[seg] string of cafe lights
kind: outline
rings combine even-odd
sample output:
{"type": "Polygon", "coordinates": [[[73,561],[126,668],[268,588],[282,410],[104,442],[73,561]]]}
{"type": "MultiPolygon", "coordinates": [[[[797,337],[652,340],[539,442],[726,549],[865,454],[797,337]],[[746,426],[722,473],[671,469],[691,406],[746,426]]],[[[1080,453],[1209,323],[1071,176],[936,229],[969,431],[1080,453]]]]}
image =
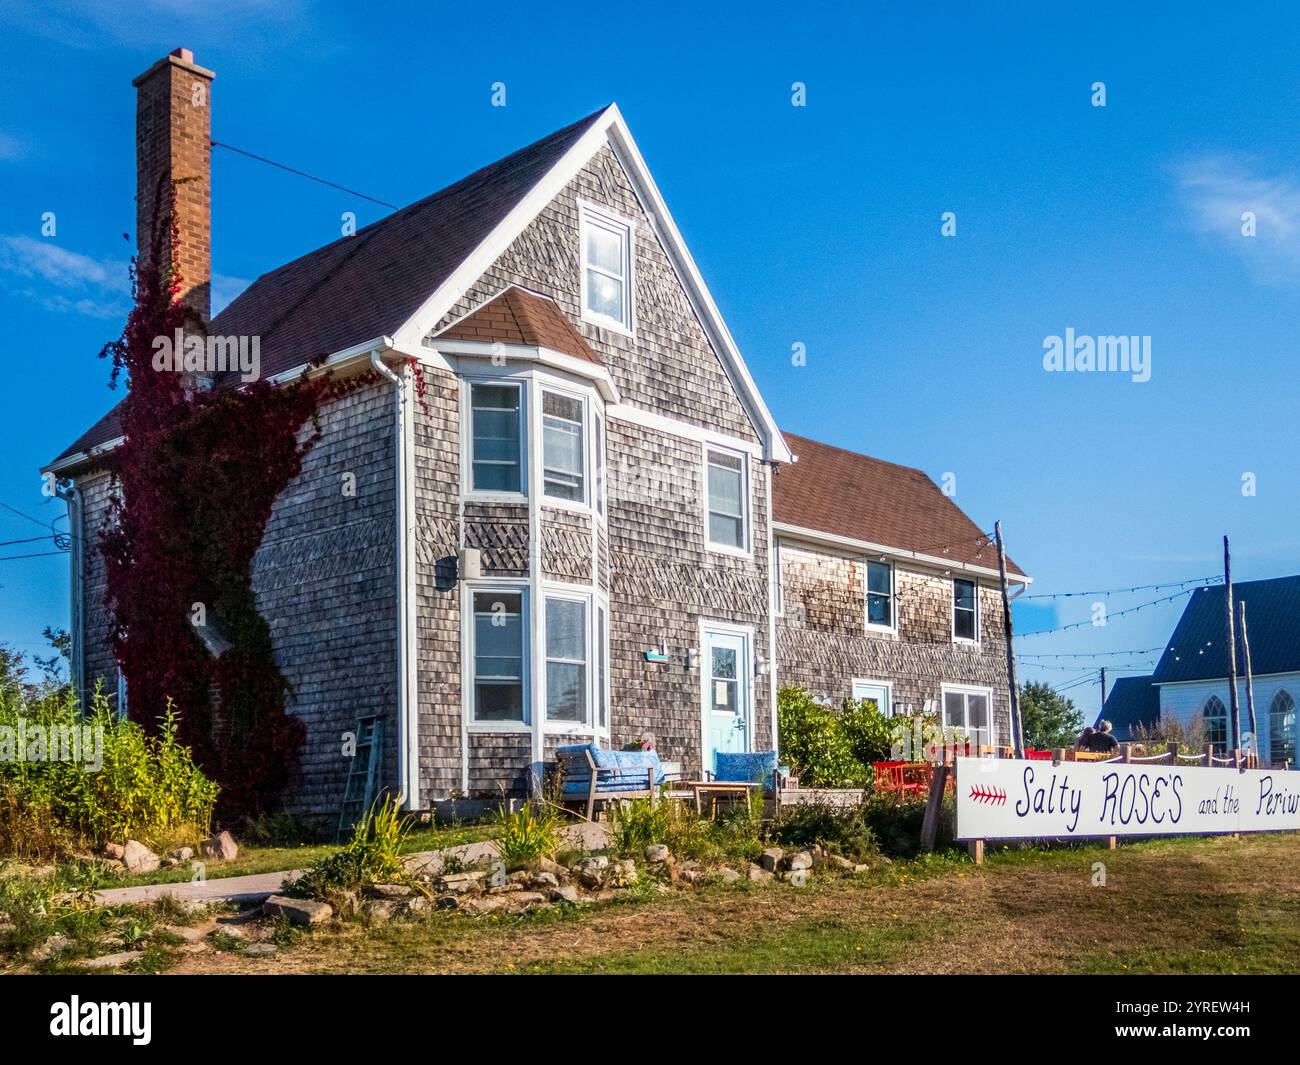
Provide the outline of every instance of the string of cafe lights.
{"type": "MultiPolygon", "coordinates": [[[[1122,610],[1107,612],[1106,617],[1107,623],[1112,619],[1137,613],[1144,609],[1176,600],[1198,589],[1196,588],[1187,588],[1169,596],[1163,597],[1136,605],[1122,610]]],[[[1088,627],[1094,627],[1094,621],[1087,620],[1050,629],[1038,630],[1032,632],[1015,634],[1015,638],[1019,639],[1050,634],[1088,627]]],[[[1198,587],[1206,587],[1209,585],[1199,585],[1198,587]]]]}
{"type": "Polygon", "coordinates": [[[1211,575],[1204,577],[1191,578],[1179,581],[1103,589],[1032,594],[1017,597],[1017,601],[1066,598],[1099,595],[1107,595],[1131,593],[1139,591],[1160,590],[1171,588],[1181,588],[1191,585],[1209,585],[1222,582],[1223,577],[1211,575]]]}

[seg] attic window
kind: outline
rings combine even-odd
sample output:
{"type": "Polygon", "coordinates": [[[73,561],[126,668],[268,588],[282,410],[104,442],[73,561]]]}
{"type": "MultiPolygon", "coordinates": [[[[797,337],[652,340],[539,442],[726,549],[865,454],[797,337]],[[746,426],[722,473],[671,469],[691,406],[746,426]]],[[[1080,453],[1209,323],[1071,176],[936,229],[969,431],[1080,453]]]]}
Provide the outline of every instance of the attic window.
{"type": "Polygon", "coordinates": [[[581,285],[583,318],[592,323],[628,332],[632,331],[631,268],[632,223],[618,218],[586,204],[580,204],[580,233],[582,272],[581,285]]]}

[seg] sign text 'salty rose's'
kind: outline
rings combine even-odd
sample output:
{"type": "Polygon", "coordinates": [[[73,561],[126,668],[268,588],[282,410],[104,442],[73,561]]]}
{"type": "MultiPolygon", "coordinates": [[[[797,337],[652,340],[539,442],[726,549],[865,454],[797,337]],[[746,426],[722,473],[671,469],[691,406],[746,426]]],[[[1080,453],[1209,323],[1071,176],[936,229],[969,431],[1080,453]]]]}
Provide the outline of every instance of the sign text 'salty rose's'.
{"type": "Polygon", "coordinates": [[[1043,761],[957,758],[957,839],[996,839],[1221,833],[1300,830],[1300,772],[1144,764],[1064,762],[1058,765],[1043,761]]]}

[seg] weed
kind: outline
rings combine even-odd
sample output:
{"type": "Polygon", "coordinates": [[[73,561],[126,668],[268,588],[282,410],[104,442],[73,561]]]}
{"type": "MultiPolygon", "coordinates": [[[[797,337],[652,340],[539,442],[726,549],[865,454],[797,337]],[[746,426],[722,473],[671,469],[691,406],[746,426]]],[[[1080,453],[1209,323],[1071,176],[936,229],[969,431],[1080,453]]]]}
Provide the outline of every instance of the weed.
{"type": "Polygon", "coordinates": [[[503,807],[499,808],[495,820],[498,833],[496,840],[499,852],[508,869],[514,869],[526,866],[542,856],[554,854],[558,843],[558,818],[551,808],[529,803],[512,812],[503,807]]]}

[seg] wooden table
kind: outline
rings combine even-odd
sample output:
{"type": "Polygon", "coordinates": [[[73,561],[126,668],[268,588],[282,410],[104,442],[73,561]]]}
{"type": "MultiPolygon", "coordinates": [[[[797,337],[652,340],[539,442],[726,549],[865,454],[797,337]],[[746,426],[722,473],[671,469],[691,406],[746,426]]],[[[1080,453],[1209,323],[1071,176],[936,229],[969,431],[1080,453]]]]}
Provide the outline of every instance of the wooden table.
{"type": "Polygon", "coordinates": [[[676,786],[692,792],[697,814],[702,813],[703,801],[707,795],[710,803],[710,817],[716,816],[717,804],[719,799],[725,796],[747,800],[751,789],[763,789],[762,783],[747,782],[710,780],[711,781],[685,781],[677,782],[676,786]]]}

